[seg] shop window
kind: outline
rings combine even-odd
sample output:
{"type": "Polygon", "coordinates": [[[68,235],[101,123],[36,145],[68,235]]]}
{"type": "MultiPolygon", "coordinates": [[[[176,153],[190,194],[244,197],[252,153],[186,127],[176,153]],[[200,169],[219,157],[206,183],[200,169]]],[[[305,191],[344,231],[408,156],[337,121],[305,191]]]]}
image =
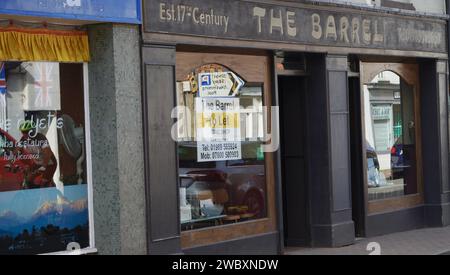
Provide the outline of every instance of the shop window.
{"type": "Polygon", "coordinates": [[[180,223],[183,231],[193,230],[260,219],[267,217],[265,156],[262,150],[264,130],[263,97],[263,83],[247,83],[239,74],[222,65],[208,64],[198,68],[177,83],[177,102],[179,107],[186,108],[179,110],[177,135],[178,145],[180,196],[180,223]]]}
{"type": "Polygon", "coordinates": [[[368,84],[364,85],[365,110],[372,110],[365,113],[366,153],[367,159],[368,201],[374,201],[401,197],[418,193],[418,187],[416,158],[417,154],[416,145],[416,122],[414,88],[401,79],[396,73],[386,71],[379,74],[368,84]]]}
{"type": "Polygon", "coordinates": [[[86,154],[83,64],[71,64],[40,62],[2,62],[0,78],[0,254],[39,254],[66,251],[70,249],[81,249],[91,247],[88,191],[88,177],[86,161],[86,154]]]}

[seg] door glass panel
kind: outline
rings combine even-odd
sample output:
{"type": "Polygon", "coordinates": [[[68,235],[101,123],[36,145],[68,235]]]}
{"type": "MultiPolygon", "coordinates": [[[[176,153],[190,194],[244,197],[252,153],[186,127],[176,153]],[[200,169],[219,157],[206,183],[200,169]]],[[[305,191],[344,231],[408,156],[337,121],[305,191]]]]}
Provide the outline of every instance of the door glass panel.
{"type": "Polygon", "coordinates": [[[376,76],[370,83],[364,85],[365,124],[368,185],[368,197],[370,201],[389,199],[417,193],[416,142],[414,95],[414,87],[410,86],[396,74],[390,71],[384,71],[376,76]]]}

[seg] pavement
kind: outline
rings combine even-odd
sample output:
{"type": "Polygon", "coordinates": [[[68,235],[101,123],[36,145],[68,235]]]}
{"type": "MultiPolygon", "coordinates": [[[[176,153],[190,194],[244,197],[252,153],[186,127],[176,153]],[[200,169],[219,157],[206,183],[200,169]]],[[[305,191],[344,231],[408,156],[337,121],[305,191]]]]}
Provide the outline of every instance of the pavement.
{"type": "Polygon", "coordinates": [[[370,254],[379,255],[450,255],[450,226],[443,228],[430,228],[398,233],[371,238],[363,239],[358,239],[355,244],[340,248],[287,248],[284,255],[372,255],[370,254]]]}

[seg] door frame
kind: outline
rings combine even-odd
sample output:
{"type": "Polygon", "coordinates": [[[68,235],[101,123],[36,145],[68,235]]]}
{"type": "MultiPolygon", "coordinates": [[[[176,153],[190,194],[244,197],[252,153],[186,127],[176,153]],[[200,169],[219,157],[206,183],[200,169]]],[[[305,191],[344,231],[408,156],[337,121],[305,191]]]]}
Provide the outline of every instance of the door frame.
{"type": "MultiPolygon", "coordinates": [[[[273,66],[273,70],[274,72],[272,81],[274,86],[272,96],[274,106],[277,106],[280,113],[281,113],[281,105],[279,79],[281,77],[297,77],[304,78],[305,84],[304,82],[305,94],[307,91],[308,81],[310,74],[306,69],[306,67],[300,66],[294,69],[292,68],[286,68],[283,64],[286,60],[297,61],[301,61],[297,64],[304,64],[306,56],[301,52],[289,51],[280,56],[274,51],[273,66]]],[[[280,149],[275,153],[276,161],[276,177],[277,205],[279,236],[279,245],[282,255],[287,247],[285,243],[285,218],[285,200],[283,183],[284,171],[284,162],[282,156],[282,150],[281,146],[282,138],[281,134],[282,134],[281,124],[280,122],[279,132],[280,149]]],[[[309,211],[311,207],[310,202],[308,169],[305,168],[305,183],[307,186],[308,191],[306,195],[307,199],[307,209],[304,211],[307,212],[308,234],[305,239],[309,244],[311,241],[311,216],[309,211]]],[[[309,158],[309,147],[305,145],[305,158],[309,158]]],[[[308,127],[308,112],[306,109],[305,126],[306,130],[308,127]]],[[[305,138],[305,143],[307,143],[307,138],[305,138]]]]}
{"type": "Polygon", "coordinates": [[[381,72],[386,71],[390,71],[395,73],[401,77],[405,82],[413,87],[414,97],[414,102],[416,126],[415,130],[416,144],[416,161],[418,194],[408,195],[398,198],[387,199],[378,201],[368,201],[368,185],[367,164],[366,142],[364,138],[362,141],[362,159],[364,191],[364,198],[366,207],[365,211],[367,216],[379,213],[391,212],[418,206],[424,204],[424,192],[422,162],[421,125],[420,94],[420,85],[419,64],[411,63],[392,63],[366,62],[360,61],[360,69],[361,113],[362,137],[366,136],[365,125],[365,113],[366,113],[364,101],[364,85],[368,83],[381,72]]]}
{"type": "Polygon", "coordinates": [[[362,151],[360,148],[364,148],[363,139],[361,134],[362,128],[362,121],[361,105],[363,102],[361,88],[360,74],[359,73],[355,75],[349,75],[348,79],[349,85],[349,104],[351,120],[350,129],[351,155],[352,182],[351,186],[352,194],[352,216],[355,226],[355,235],[358,237],[362,237],[366,236],[367,218],[367,199],[363,173],[365,164],[360,160],[363,160],[362,151]]]}

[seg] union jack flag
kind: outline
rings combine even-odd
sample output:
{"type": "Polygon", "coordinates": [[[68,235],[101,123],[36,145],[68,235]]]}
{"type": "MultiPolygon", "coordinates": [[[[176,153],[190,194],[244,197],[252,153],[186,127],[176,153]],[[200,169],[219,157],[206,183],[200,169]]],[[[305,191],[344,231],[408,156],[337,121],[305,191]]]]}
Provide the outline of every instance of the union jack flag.
{"type": "Polygon", "coordinates": [[[5,64],[4,62],[0,62],[0,93],[1,95],[5,95],[7,92],[6,74],[5,64]]]}

